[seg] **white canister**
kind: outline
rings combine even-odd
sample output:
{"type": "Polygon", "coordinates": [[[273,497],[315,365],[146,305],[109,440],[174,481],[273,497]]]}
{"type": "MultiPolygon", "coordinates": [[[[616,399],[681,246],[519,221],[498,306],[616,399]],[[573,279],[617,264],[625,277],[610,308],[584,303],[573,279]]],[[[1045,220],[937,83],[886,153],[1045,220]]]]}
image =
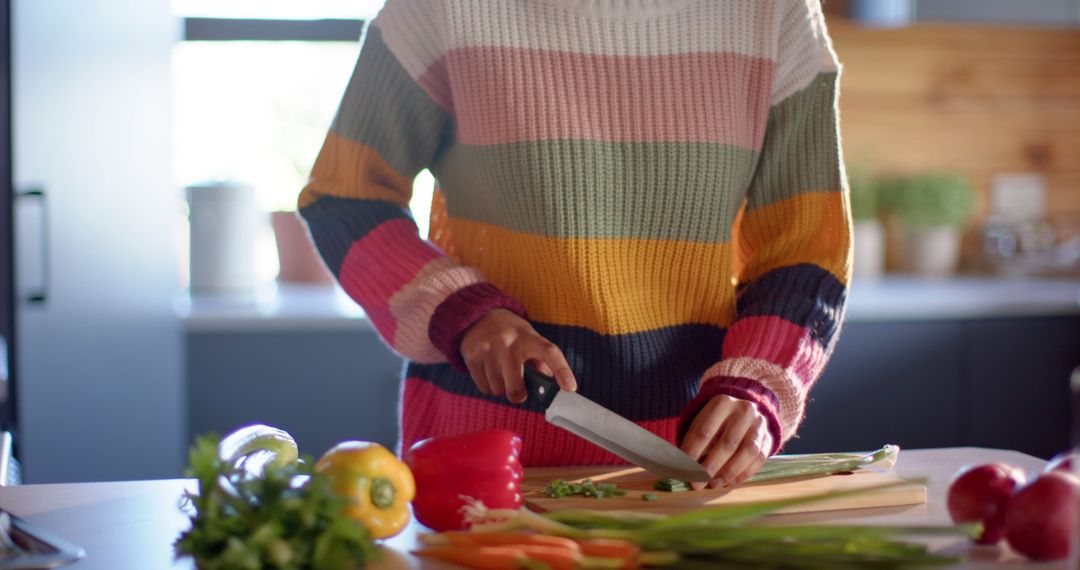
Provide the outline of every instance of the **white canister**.
{"type": "Polygon", "coordinates": [[[864,281],[876,280],[881,278],[885,269],[885,233],[882,225],[877,219],[871,220],[856,220],[853,225],[853,279],[864,281]]]}
{"type": "Polygon", "coordinates": [[[190,290],[192,294],[244,296],[253,294],[257,283],[255,264],[256,238],[261,218],[256,202],[254,189],[247,185],[229,181],[214,181],[187,186],[186,190],[189,208],[190,278],[190,290]]]}

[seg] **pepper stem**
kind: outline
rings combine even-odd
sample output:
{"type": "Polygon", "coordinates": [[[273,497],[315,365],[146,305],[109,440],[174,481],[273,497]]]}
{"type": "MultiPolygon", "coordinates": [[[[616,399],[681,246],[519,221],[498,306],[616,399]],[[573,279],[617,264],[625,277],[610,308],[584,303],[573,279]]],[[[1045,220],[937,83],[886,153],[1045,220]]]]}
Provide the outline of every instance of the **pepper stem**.
{"type": "Polygon", "coordinates": [[[392,506],[395,496],[395,489],[393,483],[385,477],[379,477],[372,480],[370,491],[371,502],[379,509],[386,509],[392,506]]]}

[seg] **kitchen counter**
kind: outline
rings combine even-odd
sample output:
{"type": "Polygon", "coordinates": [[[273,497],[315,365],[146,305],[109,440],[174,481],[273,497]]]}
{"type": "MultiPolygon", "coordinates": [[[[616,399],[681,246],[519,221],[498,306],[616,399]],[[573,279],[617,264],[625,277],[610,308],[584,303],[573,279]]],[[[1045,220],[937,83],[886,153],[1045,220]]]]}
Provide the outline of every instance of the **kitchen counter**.
{"type": "Polygon", "coordinates": [[[1012,278],[968,277],[936,280],[894,276],[876,281],[854,282],[851,286],[847,311],[847,322],[870,322],[967,319],[1009,317],[1034,317],[1068,315],[1080,315],[1080,281],[1025,278],[1012,278]]]}
{"type": "MultiPolygon", "coordinates": [[[[878,322],[1062,315],[1080,315],[1080,281],[1021,278],[970,277],[936,280],[891,276],[878,281],[854,282],[851,288],[847,313],[847,322],[878,322]]],[[[371,330],[371,325],[363,311],[337,287],[294,285],[272,285],[247,298],[237,299],[191,296],[184,296],[176,301],[175,311],[190,332],[287,331],[292,330],[371,330]]]]}
{"type": "MultiPolygon", "coordinates": [[[[132,568],[143,570],[195,568],[190,560],[173,560],[171,544],[188,523],[177,507],[184,488],[194,488],[191,480],[171,480],[104,483],[33,485],[0,488],[0,506],[36,525],[84,548],[88,556],[71,567],[76,570],[110,570],[132,568]]],[[[1017,452],[977,448],[902,450],[896,469],[902,477],[928,477],[928,503],[915,506],[842,511],[774,517],[778,523],[809,524],[841,521],[845,524],[940,525],[949,523],[943,497],[951,476],[961,465],[1002,461],[1032,472],[1040,470],[1046,462],[1017,452]]],[[[935,539],[931,544],[934,550],[965,558],[955,569],[1028,568],[1044,570],[1063,570],[1077,567],[1076,561],[1035,564],[1026,562],[1003,547],[975,547],[960,539],[935,539]]],[[[418,560],[407,553],[417,545],[417,535],[424,530],[414,523],[402,534],[386,542],[385,556],[375,569],[448,568],[418,560]]]]}

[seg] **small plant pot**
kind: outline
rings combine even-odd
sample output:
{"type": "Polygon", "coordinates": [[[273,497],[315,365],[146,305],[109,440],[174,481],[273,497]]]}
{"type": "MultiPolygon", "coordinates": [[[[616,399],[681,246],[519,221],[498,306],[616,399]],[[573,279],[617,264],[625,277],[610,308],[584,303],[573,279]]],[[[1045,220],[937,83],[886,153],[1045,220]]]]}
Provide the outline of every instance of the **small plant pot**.
{"type": "Polygon", "coordinates": [[[951,226],[937,226],[925,228],[908,229],[904,232],[903,249],[903,264],[906,271],[920,276],[941,278],[954,274],[958,265],[961,241],[959,229],[951,226]]]}
{"type": "Polygon", "coordinates": [[[879,279],[883,275],[885,267],[885,232],[882,223],[874,218],[870,220],[856,220],[853,225],[854,254],[853,265],[853,278],[864,281],[879,279]]]}
{"type": "Polygon", "coordinates": [[[329,285],[334,284],[334,279],[315,249],[311,241],[306,227],[295,211],[274,211],[271,220],[277,246],[280,268],[277,280],[281,283],[322,284],[329,285]]]}

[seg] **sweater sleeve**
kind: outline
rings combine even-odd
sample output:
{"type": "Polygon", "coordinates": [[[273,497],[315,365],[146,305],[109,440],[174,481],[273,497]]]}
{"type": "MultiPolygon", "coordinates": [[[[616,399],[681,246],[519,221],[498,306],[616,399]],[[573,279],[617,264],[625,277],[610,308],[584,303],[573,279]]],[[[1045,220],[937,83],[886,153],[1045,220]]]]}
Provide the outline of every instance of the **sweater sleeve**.
{"type": "Polygon", "coordinates": [[[414,175],[437,160],[441,148],[452,135],[452,104],[441,48],[443,28],[440,3],[435,0],[390,0],[368,27],[356,66],[307,184],[299,196],[298,212],[307,223],[314,245],[347,294],[362,306],[385,342],[403,357],[420,362],[450,362],[464,371],[458,347],[463,332],[489,310],[501,307],[525,315],[519,303],[484,279],[477,269],[459,264],[432,243],[421,239],[408,207],[414,175]]]}
{"type": "Polygon", "coordinates": [[[827,35],[818,0],[788,0],[786,10],[778,16],[777,53],[769,115],[758,165],[740,218],[733,231],[737,299],[735,320],[726,332],[720,361],[703,374],[699,393],[682,414],[679,436],[685,433],[697,412],[714,396],[724,394],[754,402],[767,419],[774,443],[772,454],[794,435],[804,413],[808,392],[820,374],[835,343],[844,313],[851,260],[850,212],[839,139],[837,105],[839,65],[827,35]]]}

